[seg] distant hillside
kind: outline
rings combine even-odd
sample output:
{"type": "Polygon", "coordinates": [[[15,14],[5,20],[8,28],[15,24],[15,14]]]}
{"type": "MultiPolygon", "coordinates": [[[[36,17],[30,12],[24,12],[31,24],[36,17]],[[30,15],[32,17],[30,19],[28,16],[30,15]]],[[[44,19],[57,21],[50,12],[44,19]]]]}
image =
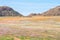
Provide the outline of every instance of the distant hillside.
{"type": "Polygon", "coordinates": [[[23,15],[17,12],[11,8],[7,6],[0,6],[0,16],[23,16],[23,15]]]}
{"type": "Polygon", "coordinates": [[[32,16],[40,16],[42,14],[38,13],[39,14],[35,13],[30,13],[32,14],[27,15],[31,17],[32,16]]]}
{"type": "Polygon", "coordinates": [[[32,13],[28,16],[60,16],[60,6],[56,6],[58,7],[52,8],[49,10],[40,14],[41,13],[32,13]]]}
{"type": "Polygon", "coordinates": [[[60,6],[58,6],[56,7],[51,9],[41,14],[43,16],[60,16],[60,6]]]}
{"type": "MultiPolygon", "coordinates": [[[[60,16],[60,6],[56,6],[58,7],[52,8],[49,10],[40,14],[41,13],[32,13],[29,15],[27,16],[60,16]]],[[[0,6],[0,16],[24,16],[11,8],[7,6],[0,6]]]]}

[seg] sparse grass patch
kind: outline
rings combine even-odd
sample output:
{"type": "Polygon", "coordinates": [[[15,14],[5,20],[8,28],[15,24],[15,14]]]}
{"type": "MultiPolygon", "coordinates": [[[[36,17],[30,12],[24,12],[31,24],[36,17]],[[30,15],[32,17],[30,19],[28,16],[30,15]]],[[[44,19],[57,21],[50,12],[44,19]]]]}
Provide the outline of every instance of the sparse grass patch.
{"type": "Polygon", "coordinates": [[[0,40],[14,40],[14,38],[9,36],[2,36],[1,35],[0,40]]]}

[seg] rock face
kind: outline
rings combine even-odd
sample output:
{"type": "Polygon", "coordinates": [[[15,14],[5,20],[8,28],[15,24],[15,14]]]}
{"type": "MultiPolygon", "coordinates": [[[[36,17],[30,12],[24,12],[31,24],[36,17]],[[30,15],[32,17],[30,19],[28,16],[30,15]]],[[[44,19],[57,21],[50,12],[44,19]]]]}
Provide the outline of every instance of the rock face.
{"type": "Polygon", "coordinates": [[[43,16],[60,16],[60,6],[58,6],[56,7],[51,9],[41,14],[43,16]]]}
{"type": "Polygon", "coordinates": [[[6,6],[0,6],[0,16],[22,16],[22,15],[11,8],[6,6]]]}

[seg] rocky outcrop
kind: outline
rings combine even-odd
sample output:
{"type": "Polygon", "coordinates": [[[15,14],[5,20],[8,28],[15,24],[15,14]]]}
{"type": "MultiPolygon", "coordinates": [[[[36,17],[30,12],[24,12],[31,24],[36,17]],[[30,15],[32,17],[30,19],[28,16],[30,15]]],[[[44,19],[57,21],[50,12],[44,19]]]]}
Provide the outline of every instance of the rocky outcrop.
{"type": "Polygon", "coordinates": [[[0,6],[0,16],[24,16],[11,8],[6,6],[0,6]]]}

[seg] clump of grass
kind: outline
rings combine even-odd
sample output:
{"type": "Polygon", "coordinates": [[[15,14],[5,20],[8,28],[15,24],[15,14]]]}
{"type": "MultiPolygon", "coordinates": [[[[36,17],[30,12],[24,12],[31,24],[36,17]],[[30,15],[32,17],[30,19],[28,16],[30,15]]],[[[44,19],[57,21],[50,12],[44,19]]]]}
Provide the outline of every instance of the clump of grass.
{"type": "Polygon", "coordinates": [[[19,39],[24,40],[55,40],[57,39],[47,36],[49,37],[32,37],[20,36],[19,39]]]}
{"type": "Polygon", "coordinates": [[[13,40],[15,39],[9,36],[2,36],[1,35],[0,40],[13,40]]]}
{"type": "MultiPolygon", "coordinates": [[[[45,37],[31,37],[25,36],[21,36],[19,37],[15,37],[21,40],[57,40],[57,39],[50,37],[51,36],[45,37]]],[[[14,37],[8,36],[2,36],[1,35],[0,40],[14,40],[14,37]]]]}

